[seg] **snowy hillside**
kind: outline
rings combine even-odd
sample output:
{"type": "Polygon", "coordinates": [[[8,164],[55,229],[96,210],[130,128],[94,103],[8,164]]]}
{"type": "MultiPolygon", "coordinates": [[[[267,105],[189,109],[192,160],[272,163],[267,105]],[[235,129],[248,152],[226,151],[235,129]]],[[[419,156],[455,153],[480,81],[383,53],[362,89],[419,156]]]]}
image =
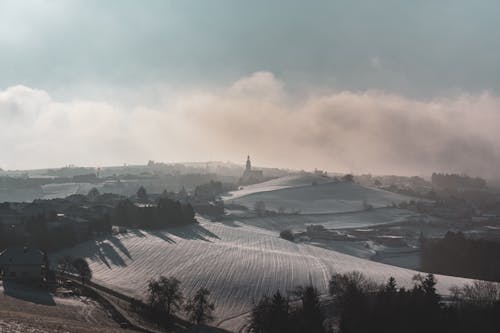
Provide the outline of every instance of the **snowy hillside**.
{"type": "Polygon", "coordinates": [[[240,197],[254,193],[267,191],[271,191],[281,189],[293,187],[308,186],[315,182],[319,184],[332,181],[331,179],[307,173],[301,174],[294,174],[277,178],[267,181],[260,183],[249,185],[244,186],[239,190],[231,192],[231,193],[223,198],[226,200],[233,200],[240,197]]]}
{"type": "Polygon", "coordinates": [[[50,293],[43,289],[33,289],[24,285],[20,285],[10,282],[0,283],[0,333],[43,333],[56,332],[87,333],[106,333],[129,332],[133,331],[123,329],[109,317],[109,313],[98,303],[91,299],[84,297],[68,297],[62,298],[50,293]]]}
{"type": "MultiPolygon", "coordinates": [[[[330,275],[335,272],[360,271],[381,282],[394,275],[400,283],[410,284],[412,276],[417,272],[365,260],[306,244],[297,244],[278,238],[275,232],[233,222],[227,225],[202,221],[200,225],[172,229],[165,231],[151,231],[135,230],[124,236],[112,237],[95,242],[88,242],[58,254],[63,255],[68,254],[87,258],[93,271],[95,280],[134,296],[145,297],[147,280],[163,275],[175,276],[182,281],[182,289],[187,296],[192,295],[197,288],[205,287],[211,290],[216,303],[217,322],[221,322],[221,326],[235,330],[242,324],[240,315],[249,311],[253,302],[265,294],[273,293],[278,289],[286,291],[311,280],[325,294],[330,275]]],[[[464,279],[448,277],[438,277],[440,291],[446,293],[450,285],[463,283],[464,279]]]]}
{"type": "Polygon", "coordinates": [[[368,204],[374,207],[381,207],[407,200],[411,200],[413,198],[378,189],[365,187],[354,183],[346,182],[328,182],[312,186],[310,181],[307,185],[297,185],[300,178],[293,178],[294,182],[290,183],[281,178],[267,183],[257,184],[232,193],[232,195],[225,198],[227,202],[235,203],[253,208],[256,202],[261,201],[265,203],[267,209],[278,211],[280,209],[290,212],[297,211],[301,213],[328,213],[358,211],[364,209],[364,203],[368,204]]]}
{"type": "Polygon", "coordinates": [[[364,227],[405,221],[411,218],[421,216],[410,211],[396,208],[379,208],[377,209],[367,210],[356,212],[319,214],[292,214],[258,217],[243,218],[238,220],[243,223],[265,229],[273,230],[278,232],[287,229],[291,229],[295,231],[301,231],[305,229],[307,225],[314,224],[320,224],[326,228],[331,229],[354,228],[364,227]]]}

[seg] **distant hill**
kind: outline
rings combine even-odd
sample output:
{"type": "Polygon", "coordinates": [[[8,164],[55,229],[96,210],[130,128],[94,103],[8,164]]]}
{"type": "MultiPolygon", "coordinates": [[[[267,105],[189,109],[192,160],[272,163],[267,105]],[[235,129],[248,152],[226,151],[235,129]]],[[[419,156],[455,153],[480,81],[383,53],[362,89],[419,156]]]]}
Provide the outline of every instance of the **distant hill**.
{"type": "Polygon", "coordinates": [[[225,197],[226,201],[253,208],[256,202],[264,202],[267,209],[278,211],[281,207],[287,211],[300,211],[300,213],[328,213],[358,211],[363,210],[368,205],[375,207],[382,207],[408,200],[413,198],[379,189],[366,187],[352,182],[339,181],[310,174],[278,178],[264,183],[248,186],[225,197]]]}

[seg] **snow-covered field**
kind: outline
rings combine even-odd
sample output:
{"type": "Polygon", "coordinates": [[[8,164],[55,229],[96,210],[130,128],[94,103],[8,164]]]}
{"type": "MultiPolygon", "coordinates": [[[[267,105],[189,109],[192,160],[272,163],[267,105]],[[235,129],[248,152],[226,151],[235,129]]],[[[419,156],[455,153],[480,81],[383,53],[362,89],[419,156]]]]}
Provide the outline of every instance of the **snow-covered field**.
{"type": "Polygon", "coordinates": [[[236,191],[234,191],[223,197],[224,200],[233,200],[240,197],[251,194],[259,192],[270,191],[288,188],[293,187],[308,186],[315,182],[319,184],[332,181],[331,179],[311,174],[306,173],[302,174],[294,174],[274,179],[257,184],[247,185],[236,191]]]}
{"type": "Polygon", "coordinates": [[[53,332],[82,333],[99,332],[103,333],[124,332],[109,316],[101,306],[91,299],[74,297],[68,298],[57,297],[41,289],[31,289],[25,286],[7,284],[0,287],[0,333],[46,333],[53,332]]]}
{"type": "Polygon", "coordinates": [[[60,184],[48,184],[42,186],[43,196],[42,198],[45,199],[64,198],[71,195],[76,194],[87,194],[95,185],[88,183],[64,183],[60,184]]]}
{"type": "Polygon", "coordinates": [[[413,198],[378,189],[365,187],[354,183],[346,182],[329,182],[319,183],[313,187],[311,183],[305,184],[300,184],[300,178],[289,178],[289,181],[284,181],[280,178],[277,180],[273,180],[271,186],[268,181],[266,186],[261,185],[252,185],[231,193],[224,198],[226,202],[242,205],[253,208],[256,202],[260,201],[264,202],[267,209],[277,211],[282,209],[286,212],[299,212],[305,214],[349,212],[362,210],[366,208],[365,203],[374,207],[383,207],[406,200],[410,200],[413,198]]]}
{"type": "MultiPolygon", "coordinates": [[[[93,271],[95,281],[112,287],[133,296],[144,297],[148,280],[162,275],[173,276],[182,281],[182,289],[187,296],[192,295],[199,287],[206,287],[211,291],[216,304],[217,321],[225,328],[235,330],[242,324],[241,320],[223,321],[244,314],[250,310],[252,303],[265,294],[273,293],[277,290],[288,291],[311,280],[323,293],[327,293],[327,284],[331,274],[338,272],[359,271],[376,280],[383,281],[390,276],[396,277],[399,282],[406,285],[410,284],[415,271],[408,270],[353,257],[333,251],[306,244],[298,244],[281,239],[274,232],[234,222],[229,225],[214,223],[202,220],[200,225],[150,232],[142,230],[136,230],[126,235],[104,239],[97,242],[87,242],[58,255],[68,254],[87,258],[93,271]]],[[[446,293],[451,285],[464,283],[464,279],[449,277],[438,277],[440,291],[446,293]]]]}
{"type": "Polygon", "coordinates": [[[271,230],[280,231],[287,229],[291,229],[295,231],[301,231],[305,229],[308,224],[320,224],[329,229],[356,228],[390,223],[401,222],[413,218],[418,218],[419,215],[407,210],[392,208],[381,208],[356,212],[340,213],[314,214],[292,214],[261,217],[257,217],[243,218],[239,219],[235,217],[234,219],[239,221],[245,224],[271,230]]]}
{"type": "MultiPolygon", "coordinates": [[[[363,187],[357,184],[341,182],[324,182],[322,177],[308,175],[285,177],[247,187],[234,193],[227,201],[232,201],[252,207],[255,202],[261,200],[270,208],[300,209],[303,214],[258,218],[247,218],[229,217],[220,222],[211,222],[199,217],[200,224],[160,231],[130,230],[128,234],[108,237],[100,240],[87,242],[53,256],[52,260],[67,254],[86,258],[91,267],[95,281],[136,297],[146,298],[147,281],[161,275],[177,277],[181,282],[184,294],[189,297],[200,287],[209,288],[216,305],[216,324],[224,328],[236,331],[244,324],[246,314],[261,296],[280,290],[286,292],[311,281],[318,287],[321,293],[327,293],[328,281],[333,273],[359,271],[380,283],[393,275],[401,285],[409,286],[416,271],[396,267],[343,254],[331,248],[287,241],[278,237],[278,231],[288,228],[303,229],[309,223],[324,225],[329,228],[357,227],[403,221],[413,214],[408,211],[390,208],[363,210],[363,200],[375,207],[381,207],[410,198],[380,190],[363,187]],[[310,185],[315,180],[318,185],[310,185]]],[[[451,286],[463,284],[467,280],[453,277],[438,276],[438,290],[445,295],[451,286]]]]}

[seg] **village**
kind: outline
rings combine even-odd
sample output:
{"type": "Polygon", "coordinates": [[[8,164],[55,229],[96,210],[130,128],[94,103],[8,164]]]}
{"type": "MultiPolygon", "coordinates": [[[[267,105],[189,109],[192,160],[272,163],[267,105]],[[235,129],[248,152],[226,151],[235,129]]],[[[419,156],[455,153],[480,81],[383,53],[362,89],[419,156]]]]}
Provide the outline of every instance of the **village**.
{"type": "MultiPolygon", "coordinates": [[[[144,308],[143,300],[134,298],[91,280],[92,272],[84,258],[62,257],[52,258],[52,254],[89,241],[94,242],[107,237],[118,237],[138,228],[157,229],[187,225],[198,222],[196,217],[212,221],[231,221],[235,218],[251,225],[253,221],[269,219],[282,226],[276,236],[290,241],[341,252],[361,258],[410,269],[420,270],[420,248],[423,237],[440,239],[450,230],[463,232],[471,237],[500,240],[500,222],[498,216],[498,193],[488,190],[485,185],[469,188],[445,187],[415,178],[375,177],[344,175],[332,175],[317,169],[310,173],[302,171],[284,176],[307,180],[296,189],[307,188],[319,190],[326,186],[367,186],[373,190],[396,194],[402,198],[410,194],[412,199],[373,206],[369,199],[363,197],[357,210],[327,214],[313,214],[292,209],[275,209],[271,202],[257,201],[253,204],[240,205],[240,199],[227,199],[228,192],[246,191],[277,178],[267,175],[263,170],[253,169],[249,155],[239,177],[233,174],[226,177],[214,177],[205,183],[202,174],[194,176],[198,181],[177,184],[178,191],[164,191],[149,192],[146,188],[151,179],[143,185],[139,182],[146,177],[143,171],[135,177],[131,174],[119,178],[135,181],[126,186],[129,190],[135,183],[136,191],[129,195],[105,192],[110,181],[99,179],[98,174],[72,177],[95,185],[85,194],[76,193],[63,198],[37,199],[30,202],[3,202],[0,207],[0,275],[5,297],[17,298],[20,293],[40,294],[50,303],[53,298],[89,297],[106,311],[120,329],[151,329],[151,323],[135,311],[123,310],[132,305],[144,308]],[[350,227],[338,227],[335,221],[350,220],[350,216],[359,216],[361,222],[350,227]],[[367,217],[366,224],[374,223],[373,214],[383,216],[379,223],[363,227],[363,216],[367,217]],[[302,221],[290,229],[286,229],[287,221],[302,221]],[[391,214],[401,214],[405,218],[391,219],[391,214]],[[329,223],[323,224],[322,219],[329,223]]],[[[157,164],[151,161],[145,168],[155,168],[157,164]]],[[[188,325],[179,320],[178,325],[188,325]]]]}

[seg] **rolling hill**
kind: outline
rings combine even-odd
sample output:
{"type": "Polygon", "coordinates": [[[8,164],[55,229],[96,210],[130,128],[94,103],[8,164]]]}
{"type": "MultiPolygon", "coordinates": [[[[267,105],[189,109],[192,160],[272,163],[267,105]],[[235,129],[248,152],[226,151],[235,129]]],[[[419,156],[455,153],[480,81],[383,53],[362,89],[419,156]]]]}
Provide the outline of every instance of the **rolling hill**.
{"type": "Polygon", "coordinates": [[[264,202],[267,209],[277,211],[281,209],[290,212],[299,212],[304,214],[333,213],[359,211],[365,209],[367,204],[373,207],[384,207],[414,198],[374,188],[365,187],[355,183],[330,181],[326,182],[322,177],[311,178],[311,176],[304,177],[296,176],[283,178],[260,184],[252,185],[231,193],[224,198],[226,202],[240,204],[252,209],[257,201],[264,202]],[[316,178],[324,182],[311,185],[316,178]]]}
{"type": "MultiPolygon", "coordinates": [[[[212,291],[212,296],[216,303],[216,311],[217,321],[226,329],[237,330],[244,320],[244,316],[262,295],[272,293],[277,290],[288,291],[311,280],[323,293],[327,293],[327,285],[330,275],[335,272],[359,271],[378,281],[382,281],[392,276],[405,285],[410,284],[414,271],[369,261],[310,245],[293,243],[279,238],[275,232],[234,222],[228,224],[208,222],[202,219],[199,225],[177,228],[161,231],[132,230],[126,235],[105,238],[98,241],[84,243],[57,254],[60,256],[68,254],[86,258],[90,264],[95,281],[136,297],[146,297],[147,280],[162,275],[173,276],[182,281],[182,289],[186,296],[192,295],[199,287],[205,287],[212,291]]],[[[451,285],[464,283],[464,279],[449,277],[438,277],[440,291],[446,293],[451,285]]]]}

